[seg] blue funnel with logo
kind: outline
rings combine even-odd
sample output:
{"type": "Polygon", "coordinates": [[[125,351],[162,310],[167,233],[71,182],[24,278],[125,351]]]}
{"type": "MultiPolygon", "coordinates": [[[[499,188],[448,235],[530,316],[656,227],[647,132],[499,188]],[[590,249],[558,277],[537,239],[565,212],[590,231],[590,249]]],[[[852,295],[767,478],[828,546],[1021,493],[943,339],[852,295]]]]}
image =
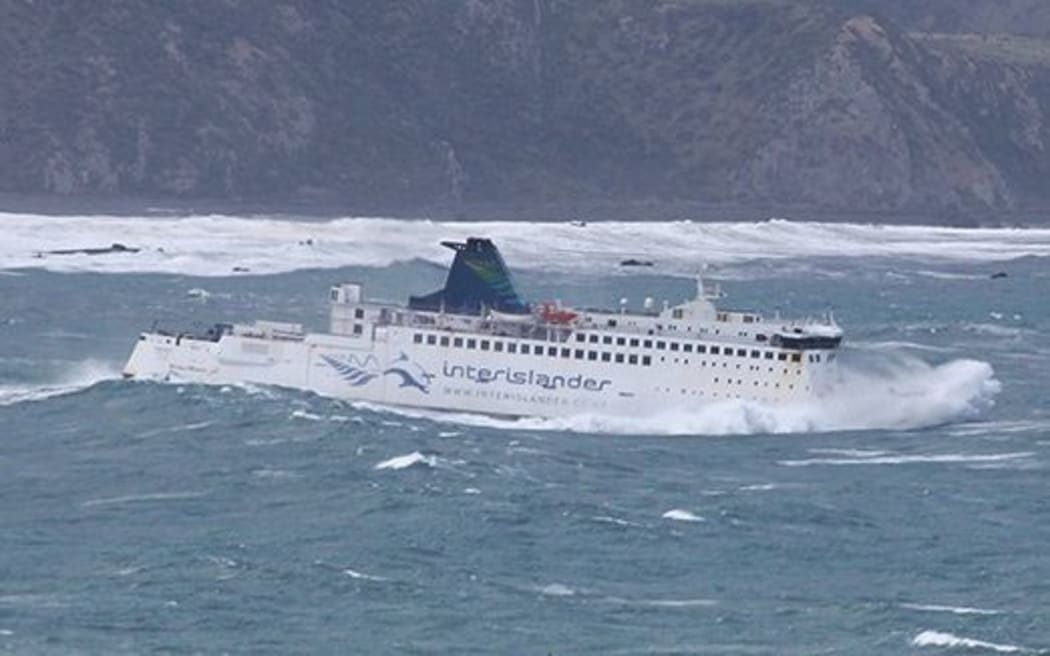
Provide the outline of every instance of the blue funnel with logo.
{"type": "Polygon", "coordinates": [[[429,311],[444,311],[449,313],[478,315],[486,309],[512,314],[526,314],[530,312],[529,306],[517,293],[508,270],[498,250],[491,240],[484,238],[468,238],[465,243],[445,241],[441,244],[457,252],[443,289],[424,296],[412,296],[409,300],[409,309],[429,311]]]}

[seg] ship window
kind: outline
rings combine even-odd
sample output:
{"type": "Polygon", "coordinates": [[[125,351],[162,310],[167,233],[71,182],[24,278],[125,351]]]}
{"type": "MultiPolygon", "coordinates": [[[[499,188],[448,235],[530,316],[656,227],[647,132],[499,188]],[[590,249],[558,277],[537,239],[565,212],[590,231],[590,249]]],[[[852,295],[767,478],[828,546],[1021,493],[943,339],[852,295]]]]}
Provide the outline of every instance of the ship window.
{"type": "Polygon", "coordinates": [[[602,343],[607,345],[611,345],[613,341],[613,337],[607,335],[602,338],[602,343]]]}
{"type": "Polygon", "coordinates": [[[706,353],[707,350],[706,345],[701,344],[696,346],[696,352],[702,354],[706,353]]]}
{"type": "Polygon", "coordinates": [[[449,337],[443,335],[440,339],[440,346],[446,347],[449,346],[449,337]]]}
{"type": "Polygon", "coordinates": [[[590,343],[598,343],[599,339],[597,334],[590,334],[589,339],[590,343]]]}
{"type": "Polygon", "coordinates": [[[681,309],[674,309],[672,312],[672,318],[677,319],[682,319],[683,317],[683,310],[681,309]]]}
{"type": "Polygon", "coordinates": [[[647,355],[642,357],[642,365],[645,366],[650,366],[651,364],[651,357],[647,355]]]}
{"type": "Polygon", "coordinates": [[[639,341],[637,338],[634,338],[630,339],[630,346],[633,347],[638,347],[639,345],[639,341]]]}
{"type": "Polygon", "coordinates": [[[493,344],[493,350],[497,352],[502,352],[504,344],[500,341],[495,341],[493,344]]]}
{"type": "Polygon", "coordinates": [[[752,358],[757,359],[761,357],[761,352],[757,350],[752,350],[750,354],[752,358]]]}
{"type": "Polygon", "coordinates": [[[632,354],[628,356],[628,363],[632,365],[633,365],[637,364],[638,360],[638,359],[637,355],[632,354]]]}
{"type": "Polygon", "coordinates": [[[623,363],[624,361],[624,354],[622,353],[616,353],[615,356],[615,362],[618,363],[623,363]]]}
{"type": "Polygon", "coordinates": [[[645,348],[652,348],[653,344],[652,340],[644,340],[643,344],[645,348]]]}
{"type": "Polygon", "coordinates": [[[354,312],[354,316],[356,319],[360,319],[364,318],[364,310],[360,308],[356,308],[354,312]]]}
{"type": "Polygon", "coordinates": [[[353,328],[353,334],[356,335],[361,335],[363,332],[363,326],[360,324],[355,324],[353,328]]]}
{"type": "Polygon", "coordinates": [[[816,362],[821,362],[821,358],[820,354],[816,354],[815,359],[816,362]]]}
{"type": "Polygon", "coordinates": [[[623,346],[626,345],[626,339],[623,337],[618,337],[616,340],[616,344],[619,346],[623,346]]]}
{"type": "Polygon", "coordinates": [[[595,351],[589,351],[588,354],[588,360],[593,361],[597,360],[598,358],[598,353],[595,351]]]}
{"type": "Polygon", "coordinates": [[[607,352],[602,352],[601,354],[601,358],[602,362],[610,362],[611,360],[611,354],[607,352]]]}
{"type": "Polygon", "coordinates": [[[463,346],[463,339],[459,337],[457,337],[453,339],[453,346],[456,348],[462,348],[463,346]]]}
{"type": "Polygon", "coordinates": [[[422,334],[417,333],[413,335],[413,339],[414,343],[418,344],[422,343],[423,339],[423,338],[422,334]]]}
{"type": "Polygon", "coordinates": [[[657,341],[656,344],[656,348],[662,350],[666,348],[666,343],[662,341],[657,341]]]}
{"type": "Polygon", "coordinates": [[[436,335],[427,335],[426,341],[427,340],[427,345],[436,345],[437,341],[437,339],[436,335]]]}
{"type": "Polygon", "coordinates": [[[516,353],[517,351],[517,343],[511,342],[507,344],[507,351],[510,353],[516,353]]]}
{"type": "Polygon", "coordinates": [[[693,351],[693,345],[688,343],[683,345],[683,348],[686,353],[692,353],[693,351]]]}
{"type": "Polygon", "coordinates": [[[673,342],[671,343],[670,344],[670,350],[673,351],[678,351],[680,346],[678,342],[673,342]]]}
{"type": "Polygon", "coordinates": [[[737,349],[736,354],[740,357],[746,357],[747,355],[747,350],[745,349],[737,349]]]}
{"type": "Polygon", "coordinates": [[[787,359],[787,354],[782,352],[777,354],[777,357],[778,361],[786,361],[787,359]]]}
{"type": "Polygon", "coordinates": [[[754,321],[754,317],[749,315],[744,315],[743,320],[744,323],[753,323],[754,321]]]}
{"type": "Polygon", "coordinates": [[[551,357],[557,357],[558,351],[557,347],[551,346],[547,348],[547,355],[551,357]]]}
{"type": "Polygon", "coordinates": [[[800,362],[801,358],[799,353],[793,353],[791,356],[791,361],[794,362],[800,362]]]}
{"type": "MultiPolygon", "coordinates": [[[[561,351],[561,357],[565,358],[569,358],[571,355],[571,350],[567,348],[562,348],[561,351]]],[[[582,353],[582,350],[577,352],[582,353]]]]}
{"type": "Polygon", "coordinates": [[[530,345],[527,343],[522,343],[520,349],[520,353],[526,355],[530,353],[530,345]]]}
{"type": "Polygon", "coordinates": [[[466,342],[466,348],[469,349],[475,349],[477,346],[477,341],[474,339],[467,339],[466,342]]]}
{"type": "Polygon", "coordinates": [[[718,346],[712,346],[710,350],[711,354],[714,355],[718,355],[720,354],[720,350],[718,346]]]}
{"type": "Polygon", "coordinates": [[[584,354],[585,352],[581,349],[576,349],[575,352],[575,358],[578,359],[582,359],[584,358],[584,354]]]}
{"type": "Polygon", "coordinates": [[[334,288],[330,290],[330,299],[333,303],[334,302],[338,301],[339,297],[339,290],[335,288],[334,288]]]}
{"type": "Polygon", "coordinates": [[[618,322],[614,319],[609,319],[607,323],[608,327],[616,327],[618,322]]]}
{"type": "Polygon", "coordinates": [[[755,339],[760,342],[766,342],[767,340],[767,336],[763,334],[756,334],[755,339]]]}
{"type": "Polygon", "coordinates": [[[480,345],[481,350],[486,350],[486,351],[490,349],[490,344],[489,340],[481,340],[480,345]]]}
{"type": "Polygon", "coordinates": [[[765,359],[770,360],[774,359],[774,353],[771,351],[766,351],[765,354],[765,359]]]}

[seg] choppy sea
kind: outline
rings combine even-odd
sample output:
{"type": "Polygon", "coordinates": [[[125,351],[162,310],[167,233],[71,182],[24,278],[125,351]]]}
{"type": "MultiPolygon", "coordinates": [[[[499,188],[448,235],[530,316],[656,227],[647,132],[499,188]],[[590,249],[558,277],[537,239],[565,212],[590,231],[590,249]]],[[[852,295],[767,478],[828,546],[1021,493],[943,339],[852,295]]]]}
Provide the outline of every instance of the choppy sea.
{"type": "Polygon", "coordinates": [[[303,221],[293,217],[0,215],[0,651],[18,654],[210,653],[511,654],[1050,654],[1050,231],[832,225],[769,221],[750,223],[447,223],[374,219],[303,221]],[[401,299],[439,287],[449,255],[438,240],[491,235],[501,247],[525,297],[594,306],[689,297],[698,266],[723,284],[726,306],[805,316],[832,311],[847,333],[841,393],[823,403],[789,407],[731,404],[704,407],[689,415],[509,421],[355,405],[286,389],[245,386],[216,387],[123,381],[118,373],[138,333],[156,321],[172,327],[269,317],[324,328],[326,288],[345,279],[361,281],[372,298],[401,299]],[[51,249],[105,246],[117,242],[142,251],[93,256],[41,254],[51,249]],[[653,267],[620,267],[625,258],[653,260],[653,267]]]}

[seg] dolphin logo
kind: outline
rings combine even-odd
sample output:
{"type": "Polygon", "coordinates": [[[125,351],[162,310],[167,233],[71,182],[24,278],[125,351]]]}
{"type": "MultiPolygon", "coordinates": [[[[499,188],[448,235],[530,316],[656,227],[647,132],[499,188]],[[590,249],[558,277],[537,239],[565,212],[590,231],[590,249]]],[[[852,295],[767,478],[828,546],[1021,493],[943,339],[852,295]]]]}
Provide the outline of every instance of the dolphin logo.
{"type": "Polygon", "coordinates": [[[430,381],[434,376],[428,373],[418,364],[412,361],[403,351],[398,358],[391,362],[389,366],[383,371],[383,375],[392,374],[398,376],[400,379],[399,387],[413,387],[424,393],[429,393],[429,389],[430,381]]]}
{"type": "Polygon", "coordinates": [[[340,377],[352,386],[358,387],[368,384],[380,376],[394,375],[399,378],[399,387],[413,387],[424,393],[429,393],[430,382],[434,377],[402,352],[399,357],[389,363],[386,369],[381,369],[375,357],[370,355],[362,362],[351,355],[347,361],[340,360],[323,354],[320,358],[335,370],[340,377]]]}

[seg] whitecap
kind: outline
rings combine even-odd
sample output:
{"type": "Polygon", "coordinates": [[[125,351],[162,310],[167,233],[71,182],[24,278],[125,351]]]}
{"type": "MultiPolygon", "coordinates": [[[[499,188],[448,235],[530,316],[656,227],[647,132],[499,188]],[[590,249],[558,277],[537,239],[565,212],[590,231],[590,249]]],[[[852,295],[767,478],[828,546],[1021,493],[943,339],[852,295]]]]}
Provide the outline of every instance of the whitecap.
{"type": "Polygon", "coordinates": [[[482,494],[481,490],[477,488],[469,487],[463,490],[463,494],[474,495],[478,495],[482,494]]]}
{"type": "Polygon", "coordinates": [[[908,609],[929,612],[940,612],[961,615],[1002,615],[1004,611],[961,606],[956,606],[929,604],[902,603],[900,607],[908,609]]]}
{"type": "Polygon", "coordinates": [[[508,262],[550,271],[606,273],[625,257],[636,255],[630,244],[646,243],[646,256],[659,261],[662,271],[691,275],[699,251],[710,264],[731,264],[763,258],[868,257],[922,258],[924,262],[991,262],[1031,255],[1050,255],[1050,229],[983,228],[979,229],[799,222],[778,219],[752,222],[616,221],[591,223],[585,231],[564,223],[525,221],[458,222],[372,218],[346,218],[311,222],[307,228],[301,220],[276,216],[245,217],[214,215],[168,216],[92,216],[90,222],[79,216],[47,216],[35,214],[0,213],[5,232],[0,248],[0,261],[5,269],[42,268],[57,271],[91,271],[105,273],[160,272],[199,276],[228,276],[236,266],[260,275],[303,269],[382,265],[417,258],[445,265],[448,255],[438,242],[484,233],[499,243],[508,262]],[[35,257],[35,253],[73,244],[108,244],[118,242],[143,246],[139,253],[96,256],[35,257]],[[307,229],[314,247],[304,249],[300,243],[307,229]]]}
{"type": "Polygon", "coordinates": [[[810,453],[819,454],[844,456],[858,458],[867,458],[883,456],[888,452],[881,450],[870,449],[824,448],[807,449],[810,453]]]}
{"type": "Polygon", "coordinates": [[[301,409],[297,409],[290,414],[290,418],[295,419],[302,419],[312,421],[322,421],[323,419],[320,415],[306,411],[301,409]]]}
{"type": "Polygon", "coordinates": [[[930,647],[985,649],[1001,653],[1018,653],[1028,651],[1022,647],[1006,644],[999,644],[962,637],[949,633],[930,630],[926,630],[918,634],[912,641],[912,646],[930,647]]]}
{"type": "Polygon", "coordinates": [[[380,582],[389,580],[387,578],[368,574],[348,568],[343,569],[343,573],[354,579],[380,582]]]}
{"type": "Polygon", "coordinates": [[[673,509],[663,513],[662,518],[671,520],[689,522],[703,522],[707,520],[689,511],[681,509],[673,509]]]}
{"type": "Polygon", "coordinates": [[[642,525],[612,516],[604,515],[590,517],[592,520],[599,523],[605,523],[623,527],[638,527],[642,525]]]}
{"type": "Polygon", "coordinates": [[[137,503],[160,501],[173,501],[193,499],[205,496],[208,492],[199,492],[190,491],[186,492],[173,492],[151,493],[135,494],[113,497],[93,499],[80,503],[81,507],[91,507],[137,503]]]}
{"type": "Polygon", "coordinates": [[[573,596],[577,594],[574,589],[565,585],[558,583],[553,583],[539,588],[539,592],[545,596],[564,597],[573,596]]]}
{"type": "Polygon", "coordinates": [[[630,606],[658,608],[679,609],[705,607],[712,607],[719,604],[716,600],[703,598],[683,599],[630,599],[619,597],[607,597],[602,600],[608,603],[630,606]]]}
{"type": "Polygon", "coordinates": [[[951,453],[941,454],[892,455],[858,458],[820,458],[796,460],[781,460],[778,464],[791,467],[822,465],[890,465],[913,464],[941,464],[996,463],[1021,460],[1034,456],[1035,452],[1011,452],[1009,453],[983,454],[951,453]]]}
{"type": "Polygon", "coordinates": [[[430,467],[437,467],[437,460],[436,456],[429,456],[416,451],[409,454],[394,457],[376,464],[373,468],[377,470],[389,469],[398,470],[403,469],[420,464],[430,467]]]}

